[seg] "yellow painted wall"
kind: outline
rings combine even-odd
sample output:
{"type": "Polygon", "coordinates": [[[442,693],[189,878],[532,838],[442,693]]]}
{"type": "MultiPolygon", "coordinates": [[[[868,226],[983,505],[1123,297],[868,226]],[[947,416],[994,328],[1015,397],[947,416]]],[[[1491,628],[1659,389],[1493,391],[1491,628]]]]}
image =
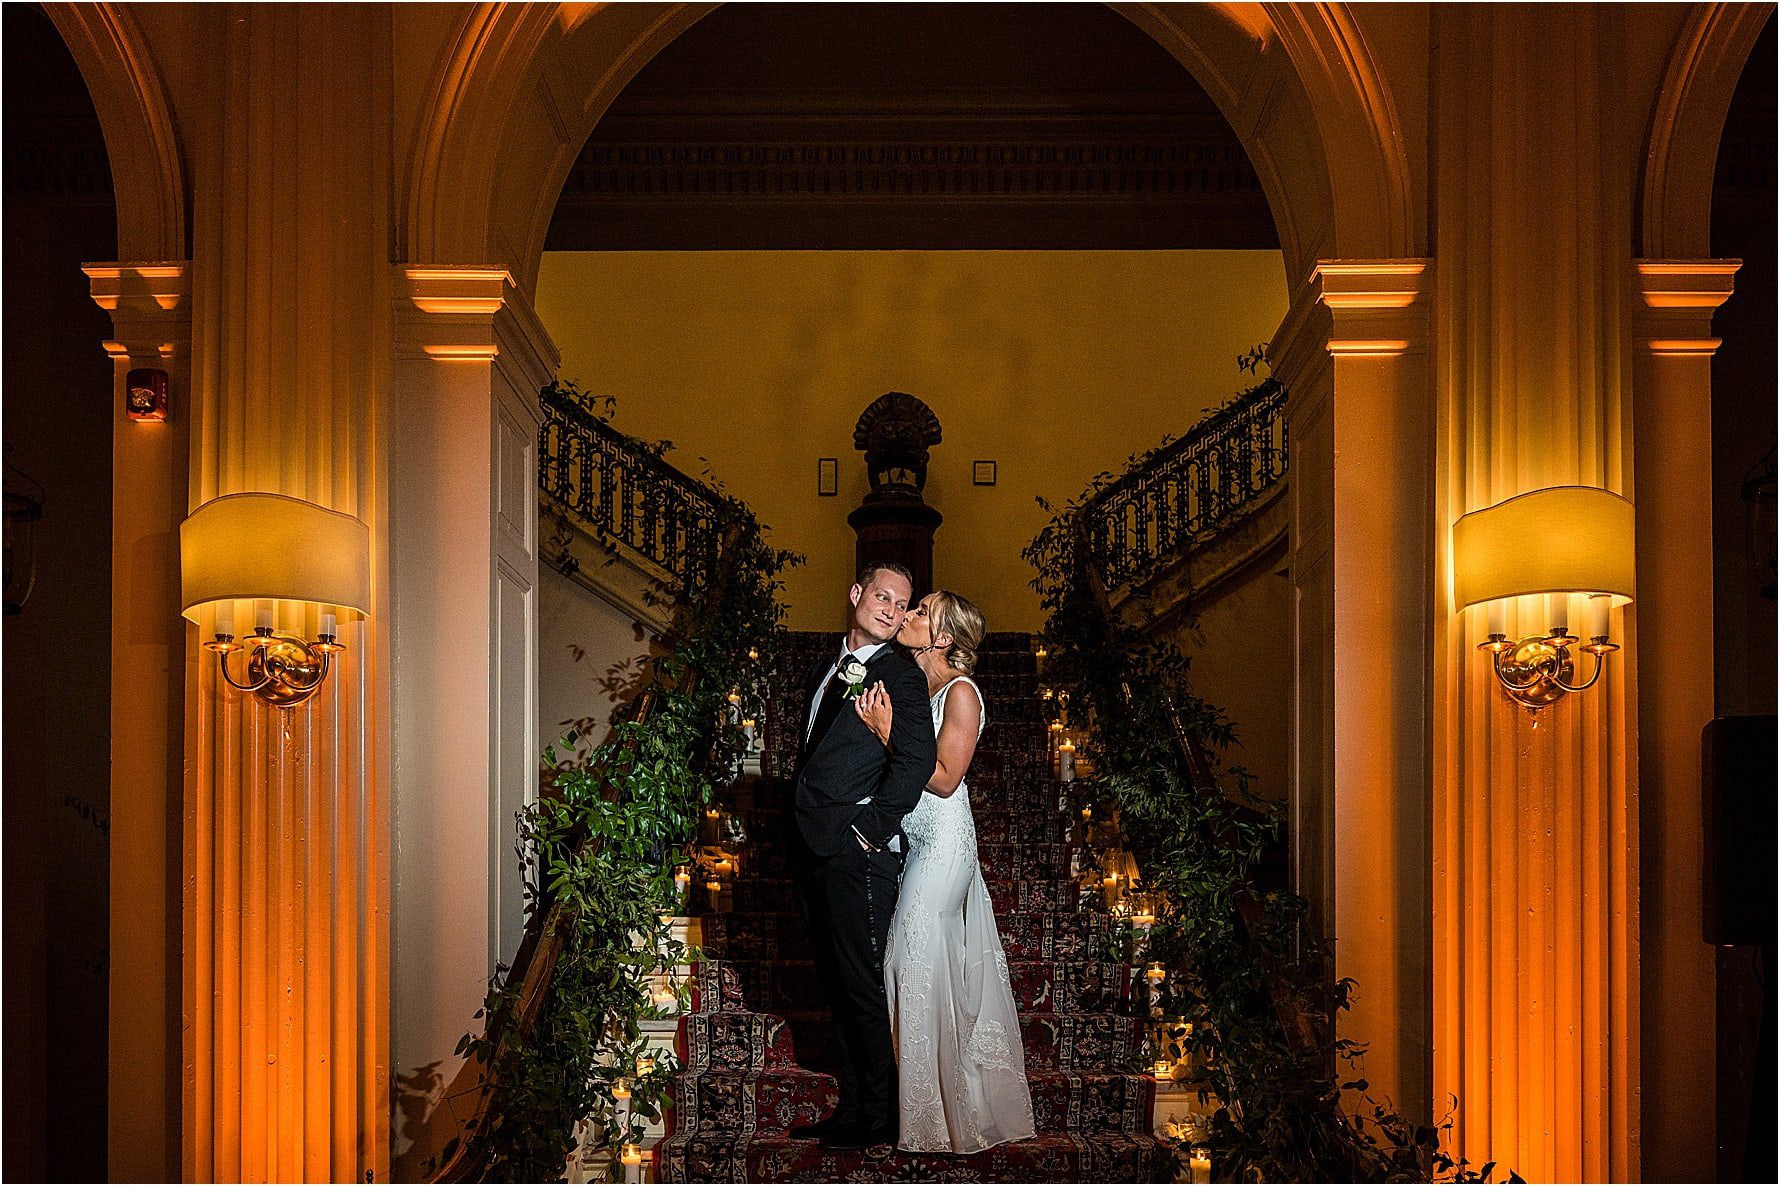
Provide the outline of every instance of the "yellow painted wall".
{"type": "Polygon", "coordinates": [[[562,374],[593,393],[617,396],[616,426],[641,437],[674,441],[674,464],[696,475],[700,458],[771,526],[775,543],[806,553],[810,563],[788,575],[787,595],[793,629],[837,628],[853,567],[854,537],[844,518],[868,488],[863,458],[852,446],[852,427],[866,406],[885,391],[904,390],[926,401],[940,418],[945,440],[932,451],[926,495],[946,518],[936,537],[935,581],[978,601],[996,630],[1034,630],[1042,622],[1020,549],[1044,522],[1034,495],[1061,502],[1077,495],[1095,473],[1188,427],[1246,383],[1234,365],[1239,353],[1271,336],[1288,306],[1282,258],[1278,251],[1083,252],[906,252],[548,253],[543,263],[536,305],[563,355],[562,374]],[[840,458],[840,496],[816,495],[817,457],[840,458]],[[973,487],[971,462],[997,460],[998,486],[973,487]]]}

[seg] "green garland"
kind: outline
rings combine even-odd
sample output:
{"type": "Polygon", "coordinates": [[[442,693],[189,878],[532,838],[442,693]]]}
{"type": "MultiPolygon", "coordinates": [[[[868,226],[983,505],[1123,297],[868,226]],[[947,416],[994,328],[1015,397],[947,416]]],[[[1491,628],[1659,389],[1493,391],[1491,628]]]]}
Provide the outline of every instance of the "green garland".
{"type": "Polygon", "coordinates": [[[1281,833],[1281,809],[1250,794],[1251,774],[1233,765],[1224,774],[1235,786],[1222,795],[1196,791],[1172,740],[1176,719],[1213,754],[1237,740],[1230,720],[1188,686],[1188,659],[1169,641],[1107,617],[1091,585],[1077,525],[1085,503],[1116,479],[1103,473],[1080,498],[1059,510],[1040,500],[1053,517],[1022,553],[1038,572],[1033,583],[1045,612],[1046,682],[1073,707],[1087,709],[1087,731],[1081,744],[1095,775],[1078,783],[1078,793],[1100,818],[1116,817],[1121,846],[1135,857],[1156,910],[1147,957],[1164,966],[1159,1015],[1174,1022],[1165,1054],[1190,1057],[1202,1104],[1216,1100],[1207,1134],[1191,1143],[1208,1145],[1221,1181],[1488,1181],[1495,1163],[1474,1170],[1440,1146],[1451,1119],[1439,1125],[1417,1124],[1365,1095],[1368,1085],[1356,1070],[1364,1046],[1335,1036],[1333,1018],[1350,1003],[1352,980],[1330,981],[1325,945],[1305,931],[1306,901],[1290,891],[1262,889],[1257,875],[1266,849],[1281,833]],[[1343,1092],[1355,1092],[1368,1106],[1358,1115],[1342,1108],[1343,1092]]]}
{"type": "MultiPolygon", "coordinates": [[[[665,1014],[649,1000],[651,985],[700,954],[672,938],[669,920],[683,911],[673,875],[716,788],[736,778],[748,743],[738,721],[764,718],[767,675],[784,631],[779,575],[801,558],[768,546],[761,527],[743,503],[718,491],[725,513],[717,528],[727,545],[715,572],[704,575],[707,586],[688,598],[671,652],[648,661],[647,677],[656,700],[646,720],[619,722],[603,742],[563,763],[553,745],[544,758],[557,772],[551,793],[520,814],[517,846],[525,878],[528,916],[539,920],[560,903],[569,920],[548,993],[529,1035],[512,1028],[520,985],[499,967],[477,1018],[487,1020],[483,1034],[465,1035],[457,1049],[485,1063],[496,1057],[493,1094],[480,1138],[489,1148],[489,1179],[500,1181],[561,1181],[583,1125],[592,1127],[584,1146],[608,1151],[643,1139],[644,1121],[659,1120],[678,1069],[671,1055],[656,1056],[652,1071],[638,1073],[649,1044],[640,1024],[665,1014]],[[613,1090],[621,1079],[630,1087],[628,1120],[621,1124],[613,1090]],[[504,1029],[508,1035],[497,1056],[490,1034],[504,1029]],[[600,841],[590,855],[586,839],[600,841]]],[[[562,740],[571,750],[583,739],[573,731],[562,740]]],[[[675,986],[682,1010],[687,1005],[687,986],[675,986]]],[[[617,1180],[622,1167],[611,1157],[611,1177],[617,1180]]]]}

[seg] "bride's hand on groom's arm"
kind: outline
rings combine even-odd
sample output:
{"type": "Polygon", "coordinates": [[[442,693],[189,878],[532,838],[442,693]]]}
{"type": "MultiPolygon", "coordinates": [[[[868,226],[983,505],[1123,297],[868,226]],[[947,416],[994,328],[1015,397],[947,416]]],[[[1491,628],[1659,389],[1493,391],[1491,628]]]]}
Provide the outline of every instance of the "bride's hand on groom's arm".
{"type": "Polygon", "coordinates": [[[879,739],[889,748],[894,714],[889,694],[881,680],[864,691],[853,702],[856,713],[879,739]]]}

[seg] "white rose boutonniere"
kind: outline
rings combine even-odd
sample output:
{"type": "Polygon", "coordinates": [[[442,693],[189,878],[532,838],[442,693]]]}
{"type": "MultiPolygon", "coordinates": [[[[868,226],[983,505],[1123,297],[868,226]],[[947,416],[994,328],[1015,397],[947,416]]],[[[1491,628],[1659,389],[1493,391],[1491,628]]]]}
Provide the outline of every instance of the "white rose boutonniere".
{"type": "Polygon", "coordinates": [[[849,656],[840,666],[836,674],[844,684],[843,699],[852,700],[861,695],[864,689],[864,683],[867,672],[865,664],[856,657],[849,656]]]}

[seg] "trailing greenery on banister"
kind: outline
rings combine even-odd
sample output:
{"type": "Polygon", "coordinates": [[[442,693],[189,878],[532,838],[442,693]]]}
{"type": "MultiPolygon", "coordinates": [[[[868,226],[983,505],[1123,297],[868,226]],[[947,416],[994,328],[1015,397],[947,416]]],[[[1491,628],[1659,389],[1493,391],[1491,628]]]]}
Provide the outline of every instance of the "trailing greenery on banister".
{"type": "Polygon", "coordinates": [[[1086,540],[1082,509],[1114,476],[1104,473],[1081,498],[1058,510],[1042,503],[1054,516],[1023,553],[1038,571],[1033,583],[1046,613],[1044,682],[1068,699],[1072,724],[1093,772],[1076,790],[1098,818],[1116,818],[1121,846],[1135,858],[1156,914],[1147,957],[1163,965],[1160,1016],[1173,1022],[1169,1056],[1189,1055],[1202,1102],[1215,1103],[1208,1131],[1190,1143],[1209,1145],[1220,1181],[1488,1181],[1494,1163],[1475,1169],[1440,1146],[1449,1125],[1415,1123],[1369,1097],[1358,1067],[1363,1046],[1335,1036],[1334,1019],[1357,986],[1350,980],[1330,981],[1326,946],[1305,928],[1305,900],[1284,888],[1268,888],[1260,875],[1263,855],[1282,827],[1279,808],[1251,794],[1251,775],[1234,764],[1222,772],[1229,788],[1219,788],[1215,755],[1237,740],[1230,720],[1188,684],[1188,659],[1168,640],[1110,616],[1086,540]],[[1344,1096],[1365,1101],[1357,1113],[1344,1106],[1344,1096]]]}
{"type": "MultiPolygon", "coordinates": [[[[706,488],[716,507],[721,556],[695,597],[688,591],[669,651],[646,662],[640,708],[612,726],[609,737],[582,753],[583,738],[572,732],[560,743],[575,753],[567,762],[554,746],[544,757],[556,776],[539,802],[519,815],[517,850],[524,874],[530,930],[551,925],[558,941],[547,987],[521,1023],[523,969],[500,968],[489,985],[482,1033],[466,1035],[458,1047],[486,1065],[491,1094],[477,1130],[464,1139],[483,1144],[477,1171],[493,1181],[560,1181],[574,1147],[612,1151],[611,1176],[619,1177],[618,1147],[642,1139],[644,1121],[659,1119],[677,1069],[670,1056],[644,1061],[649,1046],[641,1022],[664,1013],[651,1002],[651,990],[697,954],[672,938],[670,920],[683,911],[673,875],[716,788],[738,776],[747,741],[739,721],[764,718],[766,676],[783,627],[779,575],[800,558],[769,546],[759,523],[741,501],[706,488]],[[630,1090],[628,1108],[618,1109],[613,1090],[622,1082],[630,1090]]],[[[687,986],[675,985],[683,1009],[687,986]]]]}

